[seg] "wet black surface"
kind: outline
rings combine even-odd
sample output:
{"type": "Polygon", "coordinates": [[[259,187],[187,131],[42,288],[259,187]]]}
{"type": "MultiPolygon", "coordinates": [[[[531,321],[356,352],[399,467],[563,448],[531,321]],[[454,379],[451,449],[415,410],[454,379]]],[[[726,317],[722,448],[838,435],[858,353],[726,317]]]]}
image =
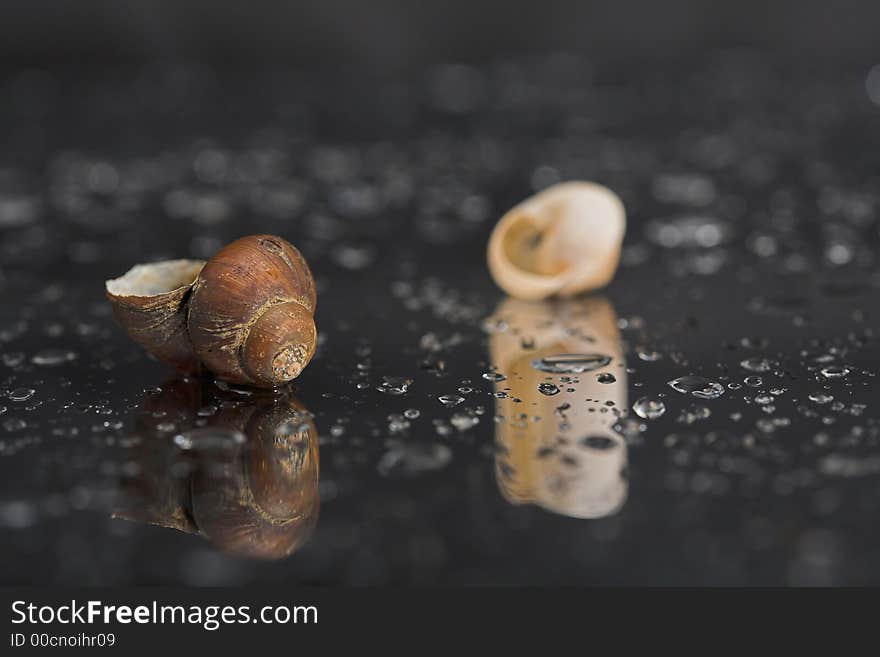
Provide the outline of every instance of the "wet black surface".
{"type": "Polygon", "coordinates": [[[337,79],[293,73],[225,74],[194,66],[92,74],[29,71],[7,75],[0,90],[0,473],[1,581],[5,583],[366,584],[880,584],[880,415],[876,406],[880,137],[880,83],[868,65],[790,65],[730,52],[687,67],[635,66],[612,72],[568,56],[504,62],[485,68],[448,67],[407,79],[337,79]],[[317,277],[320,350],[303,375],[278,400],[179,379],[128,341],[112,320],[102,283],[136,263],[168,257],[205,257],[235,236],[274,232],[301,248],[317,277]],[[594,179],[616,190],[627,205],[629,224],[621,268],[601,296],[539,307],[506,302],[485,270],[484,247],[492,223],[510,206],[542,187],[566,179],[594,179]],[[607,368],[575,375],[576,383],[530,369],[533,350],[541,358],[548,321],[614,357],[607,368]],[[703,376],[725,388],[716,400],[680,394],[666,382],[685,375],[703,376]],[[645,396],[640,408],[666,407],[662,416],[644,420],[629,409],[645,396]],[[556,383],[563,391],[548,397],[536,391],[539,382],[556,383]],[[264,521],[285,535],[268,549],[264,521]],[[241,423],[265,413],[284,422],[241,423]],[[437,400],[443,394],[463,397],[454,407],[437,400]],[[494,370],[509,378],[495,383],[481,376],[494,370]],[[201,423],[224,431],[191,433],[201,423]],[[266,511],[269,496],[284,508],[266,511]]]}

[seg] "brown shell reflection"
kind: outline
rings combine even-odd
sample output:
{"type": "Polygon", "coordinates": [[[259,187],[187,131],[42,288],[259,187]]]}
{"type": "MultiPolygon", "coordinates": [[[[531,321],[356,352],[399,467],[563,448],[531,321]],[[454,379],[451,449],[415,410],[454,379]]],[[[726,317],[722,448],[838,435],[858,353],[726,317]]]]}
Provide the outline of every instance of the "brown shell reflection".
{"type": "Polygon", "coordinates": [[[208,383],[192,379],[177,379],[146,398],[138,421],[134,463],[125,468],[120,485],[120,499],[113,517],[163,526],[201,535],[219,549],[235,555],[275,560],[292,554],[310,539],[317,521],[319,509],[319,459],[317,431],[309,413],[291,396],[250,391],[246,397],[238,399],[234,392],[225,393],[208,383]]]}
{"type": "Polygon", "coordinates": [[[555,513],[577,518],[600,518],[616,512],[625,504],[628,486],[626,477],[627,449],[624,440],[613,428],[619,412],[627,409],[627,383],[623,350],[613,307],[605,297],[598,296],[555,302],[530,302],[507,297],[496,310],[493,325],[507,327],[490,335],[491,362],[506,379],[495,384],[496,393],[504,393],[496,400],[496,414],[502,418],[496,425],[496,478],[503,496],[513,504],[534,504],[555,513]],[[611,360],[603,366],[570,373],[549,373],[535,368],[535,361],[565,354],[591,356],[596,364],[611,360]],[[561,392],[547,396],[538,390],[541,383],[554,383],[561,392]]]}

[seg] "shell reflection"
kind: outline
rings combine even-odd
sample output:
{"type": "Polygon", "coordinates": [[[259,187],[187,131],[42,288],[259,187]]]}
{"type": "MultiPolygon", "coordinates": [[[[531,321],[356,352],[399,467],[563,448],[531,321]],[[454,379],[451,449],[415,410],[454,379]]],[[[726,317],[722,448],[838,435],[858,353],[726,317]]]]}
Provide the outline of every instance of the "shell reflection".
{"type": "Polygon", "coordinates": [[[178,379],[162,387],[161,391],[148,395],[137,423],[136,462],[125,468],[120,485],[120,499],[113,517],[167,527],[201,535],[223,552],[256,558],[277,559],[292,554],[309,540],[316,525],[319,508],[319,460],[317,431],[309,413],[291,396],[256,392],[244,400],[193,379],[178,379]]]}
{"type": "Polygon", "coordinates": [[[627,384],[622,345],[612,304],[602,296],[556,302],[531,302],[508,298],[497,307],[495,318],[509,327],[490,336],[491,362],[507,379],[496,383],[496,478],[502,494],[513,504],[535,504],[552,512],[576,518],[600,518],[620,510],[627,496],[627,447],[613,427],[620,411],[627,409],[627,384]],[[546,362],[578,365],[566,371],[536,366],[546,362]],[[547,396],[544,383],[559,387],[560,393],[547,396]]]}

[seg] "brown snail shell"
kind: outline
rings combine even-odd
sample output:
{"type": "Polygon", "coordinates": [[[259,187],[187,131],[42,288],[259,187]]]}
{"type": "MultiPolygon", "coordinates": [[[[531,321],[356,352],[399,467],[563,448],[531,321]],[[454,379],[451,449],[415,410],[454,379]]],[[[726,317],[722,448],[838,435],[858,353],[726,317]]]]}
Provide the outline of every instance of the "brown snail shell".
{"type": "Polygon", "coordinates": [[[227,381],[265,387],[276,386],[296,378],[313,356],[318,339],[313,318],[316,302],[315,284],[310,269],[299,251],[283,239],[269,235],[256,235],[242,238],[226,246],[213,256],[201,271],[193,288],[188,311],[189,336],[199,360],[218,377],[227,381]]]}
{"type": "Polygon", "coordinates": [[[192,287],[205,262],[200,260],[173,260],[135,266],[122,276],[106,282],[106,292],[118,322],[124,327],[130,338],[162,361],[183,372],[195,372],[200,366],[190,342],[186,326],[187,304],[192,287]]]}
{"type": "Polygon", "coordinates": [[[161,360],[184,372],[194,372],[202,365],[219,378],[230,382],[261,387],[276,387],[296,378],[314,355],[317,339],[314,315],[316,296],[314,280],[306,261],[297,249],[281,238],[269,235],[256,235],[242,238],[226,246],[206,262],[194,260],[175,260],[137,266],[121,277],[106,282],[106,289],[117,319],[135,341],[161,360]]]}
{"type": "Polygon", "coordinates": [[[579,299],[533,302],[509,298],[501,302],[494,316],[514,329],[490,335],[491,362],[506,379],[495,384],[497,390],[506,392],[496,400],[496,415],[505,419],[496,425],[496,480],[500,491],[507,501],[514,505],[534,504],[554,513],[581,519],[605,517],[619,510],[626,501],[628,486],[625,471],[628,459],[626,444],[613,427],[618,418],[615,414],[598,412],[581,402],[584,397],[614,402],[617,408],[626,408],[628,394],[625,368],[619,367],[623,360],[623,350],[613,306],[605,298],[593,296],[579,299]],[[538,385],[547,381],[548,374],[534,368],[532,362],[552,355],[594,353],[610,356],[612,361],[605,367],[578,375],[577,394],[564,392],[548,397],[538,391],[538,385]],[[543,420],[523,422],[520,418],[523,405],[543,420]],[[602,372],[613,372],[616,380],[611,383],[600,383],[596,375],[602,372]],[[599,449],[583,442],[585,438],[598,439],[599,449]],[[528,348],[523,347],[522,336],[530,336],[528,348]],[[570,402],[563,411],[557,410],[566,402],[570,402]]]}
{"type": "Polygon", "coordinates": [[[494,228],[488,244],[487,257],[490,272],[497,285],[510,295],[525,300],[538,300],[556,295],[564,297],[603,287],[612,279],[617,267],[626,224],[625,209],[619,197],[610,190],[596,183],[575,181],[554,185],[520,203],[505,214],[494,228]]]}

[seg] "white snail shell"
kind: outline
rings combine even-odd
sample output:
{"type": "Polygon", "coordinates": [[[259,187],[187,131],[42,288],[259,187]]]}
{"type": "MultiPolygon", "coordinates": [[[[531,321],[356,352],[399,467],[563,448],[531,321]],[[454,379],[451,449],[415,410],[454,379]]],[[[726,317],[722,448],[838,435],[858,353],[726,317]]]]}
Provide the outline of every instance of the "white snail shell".
{"type": "Polygon", "coordinates": [[[528,300],[537,300],[553,296],[569,296],[602,287],[612,280],[618,264],[626,225],[625,209],[619,197],[606,187],[592,182],[573,181],[555,185],[525,200],[510,210],[499,220],[490,237],[487,256],[490,273],[499,287],[512,296],[528,300]]]}

